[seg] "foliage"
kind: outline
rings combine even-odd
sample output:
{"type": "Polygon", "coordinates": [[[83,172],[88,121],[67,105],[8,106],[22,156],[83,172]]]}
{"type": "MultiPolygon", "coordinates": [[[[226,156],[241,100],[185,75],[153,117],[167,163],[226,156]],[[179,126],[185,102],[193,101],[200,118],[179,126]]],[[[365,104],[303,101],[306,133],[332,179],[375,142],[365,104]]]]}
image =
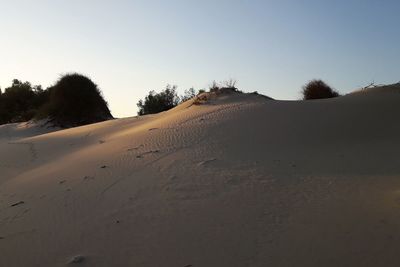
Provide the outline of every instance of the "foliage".
{"type": "Polygon", "coordinates": [[[236,91],[239,89],[236,87],[237,81],[233,79],[229,79],[229,80],[224,81],[223,86],[224,84],[223,88],[230,89],[234,89],[232,90],[236,91]]]}
{"type": "Polygon", "coordinates": [[[153,114],[168,110],[173,108],[179,104],[179,98],[176,91],[177,90],[177,86],[166,85],[168,86],[165,89],[159,93],[157,93],[154,91],[150,91],[148,95],[145,97],[144,101],[140,99],[137,105],[139,109],[138,115],[142,115],[153,114]]]}
{"type": "Polygon", "coordinates": [[[210,92],[215,92],[219,90],[220,90],[221,86],[214,80],[210,86],[209,89],[210,92]]]}
{"type": "Polygon", "coordinates": [[[209,88],[209,91],[212,92],[218,93],[227,89],[230,90],[238,92],[238,88],[236,87],[237,81],[233,79],[230,79],[219,83],[218,83],[215,81],[213,81],[209,88]]]}
{"type": "Polygon", "coordinates": [[[302,92],[303,96],[303,100],[320,99],[327,98],[331,98],[340,96],[338,92],[331,88],[331,87],[321,80],[312,80],[304,86],[303,87],[302,92]]]}
{"type": "Polygon", "coordinates": [[[67,74],[61,77],[54,86],[48,88],[49,100],[41,109],[37,117],[40,118],[49,118],[54,124],[62,127],[83,125],[103,121],[112,118],[112,116],[108,108],[108,106],[96,84],[88,78],[80,74],[73,73],[71,74],[67,74]]]}
{"type": "Polygon", "coordinates": [[[35,115],[40,106],[44,104],[47,100],[47,95],[40,85],[36,86],[32,86],[29,82],[23,82],[19,80],[14,79],[11,86],[5,89],[4,93],[0,93],[0,124],[26,121],[32,119],[35,115]]]}
{"type": "Polygon", "coordinates": [[[184,95],[180,97],[180,102],[182,103],[187,101],[193,98],[197,95],[196,90],[194,88],[190,88],[190,89],[184,91],[184,95]]]}

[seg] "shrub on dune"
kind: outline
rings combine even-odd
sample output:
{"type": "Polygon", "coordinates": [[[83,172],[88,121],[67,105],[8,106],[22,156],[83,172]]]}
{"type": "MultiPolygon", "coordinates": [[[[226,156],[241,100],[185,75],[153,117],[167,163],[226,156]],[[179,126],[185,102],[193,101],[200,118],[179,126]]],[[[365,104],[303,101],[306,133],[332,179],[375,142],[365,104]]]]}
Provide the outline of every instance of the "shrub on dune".
{"type": "Polygon", "coordinates": [[[231,91],[240,92],[236,86],[237,82],[237,81],[233,79],[230,79],[218,84],[216,81],[213,81],[209,88],[209,90],[210,92],[218,94],[231,91]]]}
{"type": "Polygon", "coordinates": [[[303,99],[304,100],[320,99],[337,97],[341,95],[324,82],[321,80],[313,80],[304,86],[302,91],[303,99]]]}
{"type": "Polygon", "coordinates": [[[56,125],[63,127],[83,125],[107,120],[113,118],[108,108],[108,106],[96,84],[88,78],[80,74],[74,73],[62,76],[55,85],[48,89],[49,97],[48,103],[43,106],[38,116],[40,118],[47,118],[56,125]]]}
{"type": "Polygon", "coordinates": [[[144,100],[138,100],[137,107],[139,108],[138,115],[142,115],[153,114],[161,112],[166,111],[173,108],[179,104],[180,100],[176,92],[177,86],[172,86],[168,85],[164,90],[157,94],[155,91],[150,91],[148,95],[146,96],[144,100]]]}
{"type": "Polygon", "coordinates": [[[33,118],[41,105],[45,102],[47,97],[45,92],[40,85],[33,86],[28,82],[23,82],[17,79],[14,79],[11,86],[5,89],[4,93],[0,93],[0,124],[18,122],[27,121],[33,118]]]}

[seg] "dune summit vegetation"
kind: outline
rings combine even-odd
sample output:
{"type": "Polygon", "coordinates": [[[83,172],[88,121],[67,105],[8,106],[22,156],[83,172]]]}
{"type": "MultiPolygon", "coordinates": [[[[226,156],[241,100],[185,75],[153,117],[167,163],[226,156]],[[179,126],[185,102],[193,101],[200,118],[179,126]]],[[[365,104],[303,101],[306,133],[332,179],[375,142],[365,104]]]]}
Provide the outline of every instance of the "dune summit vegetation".
{"type": "Polygon", "coordinates": [[[33,86],[28,82],[23,82],[14,78],[11,86],[5,89],[3,94],[0,89],[0,124],[20,122],[28,121],[34,119],[46,119],[55,126],[67,127],[83,125],[106,120],[112,118],[112,116],[106,102],[96,84],[88,78],[80,74],[74,73],[64,75],[52,86],[44,90],[40,85],[33,86]]]}
{"type": "MultiPolygon", "coordinates": [[[[150,91],[148,95],[142,101],[142,99],[138,101],[137,106],[139,108],[138,115],[141,116],[141,115],[154,114],[161,112],[166,111],[175,107],[181,103],[185,102],[193,98],[196,98],[194,104],[199,104],[203,102],[209,96],[199,96],[206,91],[204,89],[196,90],[193,88],[184,91],[184,95],[178,96],[177,91],[177,86],[167,85],[165,89],[158,93],[154,91],[150,91]]],[[[229,91],[240,92],[236,86],[237,81],[232,79],[221,83],[214,81],[209,88],[209,93],[219,94],[223,92],[229,91]]]]}
{"type": "Polygon", "coordinates": [[[337,97],[341,95],[338,92],[333,89],[323,81],[314,79],[309,82],[304,86],[302,91],[303,99],[304,100],[320,99],[337,97]]]}
{"type": "Polygon", "coordinates": [[[175,107],[181,103],[185,102],[195,97],[199,94],[205,92],[205,90],[201,89],[197,91],[193,88],[184,91],[184,95],[178,96],[177,91],[177,86],[167,85],[165,89],[157,93],[153,90],[149,92],[148,96],[145,96],[144,100],[140,99],[137,104],[138,109],[139,109],[137,113],[140,117],[142,115],[155,114],[161,112],[166,111],[175,107]]]}
{"type": "Polygon", "coordinates": [[[171,109],[178,105],[180,101],[176,91],[177,86],[173,86],[167,85],[167,87],[159,93],[157,93],[154,91],[150,91],[148,95],[146,96],[144,100],[138,100],[137,107],[139,108],[138,115],[144,115],[157,113],[171,109]]]}
{"type": "MultiPolygon", "coordinates": [[[[53,125],[61,127],[70,127],[99,122],[113,118],[106,102],[103,97],[101,92],[96,84],[91,80],[83,75],[76,73],[71,73],[62,76],[54,85],[44,90],[40,85],[33,86],[28,82],[23,82],[14,78],[11,86],[5,89],[4,94],[0,89],[0,124],[20,122],[28,121],[34,119],[45,119],[53,125]]],[[[183,95],[178,96],[177,85],[168,85],[161,92],[151,91],[142,99],[137,102],[138,112],[138,116],[157,113],[169,110],[186,101],[196,97],[194,104],[199,104],[204,102],[211,94],[204,95],[205,89],[196,90],[192,88],[185,90],[183,95]]],[[[312,80],[302,88],[303,100],[330,98],[340,96],[338,92],[333,89],[322,80],[312,80]]],[[[226,92],[241,92],[237,87],[236,80],[231,79],[226,81],[218,83],[214,81],[209,87],[209,93],[217,95],[226,92]]]]}

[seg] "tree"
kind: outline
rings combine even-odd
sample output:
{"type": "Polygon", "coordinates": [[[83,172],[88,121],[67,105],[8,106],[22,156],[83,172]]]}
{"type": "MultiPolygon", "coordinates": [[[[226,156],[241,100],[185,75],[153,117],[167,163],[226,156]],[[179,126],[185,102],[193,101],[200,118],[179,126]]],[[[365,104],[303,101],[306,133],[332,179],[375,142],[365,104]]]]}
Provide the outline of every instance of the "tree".
{"type": "Polygon", "coordinates": [[[139,108],[138,115],[142,115],[153,114],[168,110],[173,108],[179,104],[179,98],[176,91],[177,87],[176,85],[172,86],[168,84],[165,89],[159,93],[157,93],[154,91],[150,91],[148,95],[146,96],[144,100],[139,100],[137,104],[138,108],[139,108]]]}
{"type": "Polygon", "coordinates": [[[190,89],[184,91],[184,95],[180,97],[180,102],[182,103],[187,101],[193,98],[197,95],[196,90],[194,88],[190,88],[190,89]]]}
{"type": "Polygon", "coordinates": [[[11,86],[5,89],[4,93],[1,94],[0,113],[0,123],[20,122],[29,120],[33,118],[36,112],[40,105],[40,103],[36,102],[36,98],[38,95],[34,90],[29,82],[23,82],[17,79],[14,79],[11,86]]]}
{"type": "Polygon", "coordinates": [[[331,98],[340,96],[338,92],[331,88],[331,87],[321,80],[312,80],[304,86],[303,87],[302,92],[303,96],[303,100],[320,99],[327,98],[331,98]]]}

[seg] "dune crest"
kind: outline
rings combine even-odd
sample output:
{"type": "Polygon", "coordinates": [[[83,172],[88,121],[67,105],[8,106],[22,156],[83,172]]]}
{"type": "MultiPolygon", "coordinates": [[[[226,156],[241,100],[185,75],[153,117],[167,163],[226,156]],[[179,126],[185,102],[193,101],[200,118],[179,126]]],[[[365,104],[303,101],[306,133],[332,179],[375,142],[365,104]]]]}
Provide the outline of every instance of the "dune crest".
{"type": "Polygon", "coordinates": [[[70,263],[91,266],[351,266],[398,266],[400,262],[397,246],[399,238],[400,168],[400,125],[398,121],[400,94],[392,87],[372,94],[352,94],[337,98],[308,101],[273,101],[255,94],[228,93],[209,97],[199,105],[190,100],[169,111],[153,115],[112,120],[80,127],[50,132],[21,125],[0,125],[0,266],[65,266],[70,263]]]}

